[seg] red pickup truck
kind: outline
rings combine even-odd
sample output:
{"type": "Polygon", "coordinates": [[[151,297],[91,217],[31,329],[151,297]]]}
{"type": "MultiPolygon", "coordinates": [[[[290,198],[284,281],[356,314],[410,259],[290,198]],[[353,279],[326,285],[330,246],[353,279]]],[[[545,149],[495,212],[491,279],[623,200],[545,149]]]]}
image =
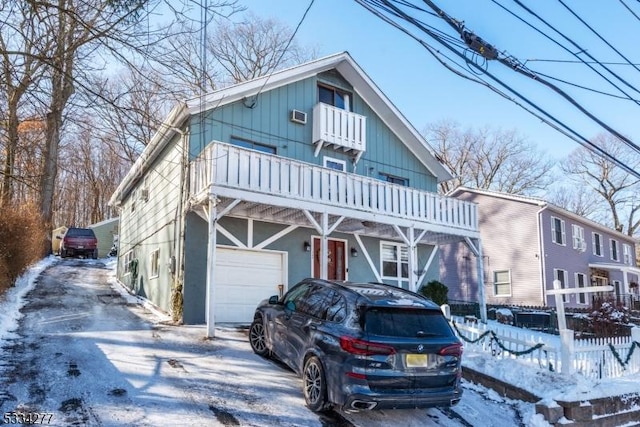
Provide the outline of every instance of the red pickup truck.
{"type": "Polygon", "coordinates": [[[98,255],[97,243],[97,239],[92,229],[71,227],[67,229],[62,239],[60,247],[60,257],[63,258],[70,256],[82,256],[97,259],[98,255]]]}

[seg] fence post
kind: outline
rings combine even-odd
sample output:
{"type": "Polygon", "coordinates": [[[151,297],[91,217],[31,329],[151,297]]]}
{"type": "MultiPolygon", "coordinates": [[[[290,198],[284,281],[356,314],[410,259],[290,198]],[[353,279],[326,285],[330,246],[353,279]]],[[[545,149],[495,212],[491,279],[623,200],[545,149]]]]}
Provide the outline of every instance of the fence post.
{"type": "Polygon", "coordinates": [[[575,348],[574,331],[569,329],[564,329],[559,331],[561,340],[561,373],[566,374],[572,374],[574,371],[573,357],[574,359],[575,348]]]}

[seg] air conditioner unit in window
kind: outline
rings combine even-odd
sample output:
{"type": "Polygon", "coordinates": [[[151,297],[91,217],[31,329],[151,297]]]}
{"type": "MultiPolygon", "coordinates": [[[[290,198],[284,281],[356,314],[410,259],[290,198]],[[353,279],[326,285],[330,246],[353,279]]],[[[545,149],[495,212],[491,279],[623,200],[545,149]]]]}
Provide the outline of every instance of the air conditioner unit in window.
{"type": "Polygon", "coordinates": [[[146,188],[144,188],[140,190],[139,195],[139,199],[146,202],[148,200],[149,196],[149,190],[146,188]]]}
{"type": "Polygon", "coordinates": [[[293,123],[294,122],[302,124],[306,124],[307,122],[307,113],[304,112],[299,110],[293,109],[292,111],[291,109],[290,119],[293,123]]]}

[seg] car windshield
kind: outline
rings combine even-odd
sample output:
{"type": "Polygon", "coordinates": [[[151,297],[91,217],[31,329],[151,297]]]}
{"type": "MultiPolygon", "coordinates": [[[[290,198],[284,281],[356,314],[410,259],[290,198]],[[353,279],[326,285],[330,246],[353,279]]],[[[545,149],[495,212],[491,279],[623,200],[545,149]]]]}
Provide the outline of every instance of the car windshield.
{"type": "Polygon", "coordinates": [[[448,337],[454,335],[446,319],[441,312],[434,310],[386,308],[371,308],[366,311],[364,322],[364,329],[366,333],[381,336],[406,337],[426,337],[431,336],[448,337]]]}

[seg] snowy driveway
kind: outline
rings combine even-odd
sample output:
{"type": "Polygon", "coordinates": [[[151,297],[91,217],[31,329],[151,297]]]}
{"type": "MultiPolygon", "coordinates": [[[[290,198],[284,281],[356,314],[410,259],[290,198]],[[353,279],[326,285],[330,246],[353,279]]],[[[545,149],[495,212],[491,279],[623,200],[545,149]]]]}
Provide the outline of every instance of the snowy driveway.
{"type": "Polygon", "coordinates": [[[215,340],[204,340],[204,327],[172,326],[128,297],[123,297],[113,279],[113,266],[91,260],[64,260],[55,263],[42,274],[26,297],[16,333],[0,342],[0,406],[4,414],[17,412],[51,414],[51,425],[114,426],[204,425],[279,426],[364,426],[391,425],[414,426],[436,425],[447,426],[488,426],[521,425],[529,406],[520,402],[506,402],[488,390],[467,385],[461,403],[452,410],[375,411],[366,413],[332,413],[321,417],[305,408],[298,376],[277,362],[263,359],[252,353],[243,330],[232,327],[217,328],[215,340]]]}

